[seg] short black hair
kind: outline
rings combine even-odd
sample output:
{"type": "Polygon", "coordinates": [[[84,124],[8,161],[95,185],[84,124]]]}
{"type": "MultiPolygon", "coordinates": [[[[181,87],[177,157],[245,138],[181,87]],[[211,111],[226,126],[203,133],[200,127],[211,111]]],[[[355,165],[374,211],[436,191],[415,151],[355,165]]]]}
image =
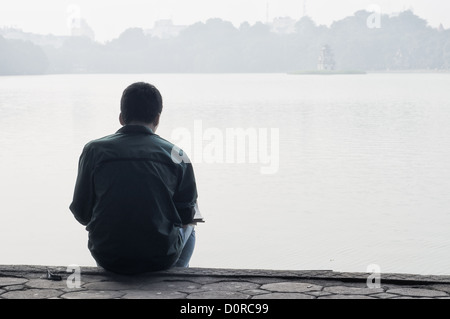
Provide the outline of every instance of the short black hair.
{"type": "Polygon", "coordinates": [[[154,123],[159,113],[162,113],[163,105],[161,93],[159,91],[156,87],[148,83],[141,82],[137,82],[126,88],[121,99],[121,108],[122,118],[125,124],[128,124],[134,121],[137,121],[145,123],[154,123]]]}

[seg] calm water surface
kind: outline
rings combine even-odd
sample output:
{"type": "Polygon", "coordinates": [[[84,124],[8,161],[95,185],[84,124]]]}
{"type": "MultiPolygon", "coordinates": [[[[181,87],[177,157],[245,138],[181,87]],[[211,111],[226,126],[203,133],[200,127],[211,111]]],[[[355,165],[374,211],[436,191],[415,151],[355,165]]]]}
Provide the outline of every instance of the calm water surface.
{"type": "Polygon", "coordinates": [[[165,100],[165,109],[158,135],[173,141],[174,133],[182,127],[194,133],[196,123],[201,121],[204,131],[210,128],[223,132],[228,128],[279,128],[279,169],[276,174],[264,175],[259,171],[263,163],[195,163],[201,208],[208,222],[198,227],[197,249],[190,266],[207,267],[273,269],[331,269],[337,271],[366,271],[369,264],[378,264],[383,272],[430,274],[450,274],[450,74],[371,74],[363,76],[292,76],[280,74],[258,74],[184,75],[161,75],[69,75],[22,77],[0,77],[0,191],[1,195],[0,240],[0,264],[95,265],[87,249],[87,233],[73,218],[69,211],[80,152],[88,141],[113,133],[118,130],[119,101],[124,88],[133,82],[148,81],[160,88],[165,100]]]}

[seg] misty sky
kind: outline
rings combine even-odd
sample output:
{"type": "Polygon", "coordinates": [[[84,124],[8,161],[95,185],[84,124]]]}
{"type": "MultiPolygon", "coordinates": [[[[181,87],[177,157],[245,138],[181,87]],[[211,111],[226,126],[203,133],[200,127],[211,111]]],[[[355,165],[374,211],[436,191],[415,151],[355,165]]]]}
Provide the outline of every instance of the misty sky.
{"type": "MultiPolygon", "coordinates": [[[[188,25],[198,21],[205,21],[210,18],[220,18],[231,22],[238,27],[242,21],[247,21],[252,24],[258,21],[266,22],[267,16],[267,5],[269,5],[269,19],[287,16],[298,19],[303,15],[303,0],[88,0],[0,0],[0,27],[4,26],[17,27],[29,32],[45,34],[66,35],[70,33],[68,21],[79,13],[94,30],[98,41],[106,41],[114,38],[130,27],[152,28],[155,21],[163,19],[172,19],[175,24],[188,25]]],[[[397,12],[412,8],[416,14],[425,19],[433,26],[438,26],[441,22],[445,28],[450,28],[450,0],[307,0],[307,14],[319,24],[330,25],[334,20],[338,20],[350,15],[359,10],[370,8],[372,4],[381,7],[382,13],[390,13],[397,12]]]]}

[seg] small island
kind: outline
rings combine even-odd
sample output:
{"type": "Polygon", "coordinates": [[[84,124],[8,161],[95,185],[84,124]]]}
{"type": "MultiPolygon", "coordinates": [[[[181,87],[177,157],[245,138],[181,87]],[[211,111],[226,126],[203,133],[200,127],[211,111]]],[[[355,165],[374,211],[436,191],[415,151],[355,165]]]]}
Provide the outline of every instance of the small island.
{"type": "Polygon", "coordinates": [[[334,55],[329,45],[324,45],[321,50],[318,60],[318,65],[317,70],[300,71],[290,72],[287,74],[294,75],[348,75],[363,74],[367,74],[367,72],[359,70],[336,70],[335,67],[336,64],[334,59],[334,55]]]}
{"type": "Polygon", "coordinates": [[[366,71],[354,70],[312,70],[310,71],[302,71],[290,72],[287,74],[292,75],[364,75],[368,73],[366,71]]]}

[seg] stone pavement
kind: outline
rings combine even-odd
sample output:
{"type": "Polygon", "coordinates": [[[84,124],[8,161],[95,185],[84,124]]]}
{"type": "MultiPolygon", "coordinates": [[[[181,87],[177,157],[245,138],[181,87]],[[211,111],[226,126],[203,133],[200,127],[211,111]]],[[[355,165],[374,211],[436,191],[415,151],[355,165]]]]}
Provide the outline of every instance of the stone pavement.
{"type": "Polygon", "coordinates": [[[424,276],[400,274],[381,274],[381,288],[368,288],[367,281],[369,274],[359,273],[341,273],[330,271],[279,271],[257,270],[205,269],[200,268],[178,269],[130,277],[114,275],[98,268],[81,267],[79,288],[71,286],[77,285],[77,278],[74,272],[67,272],[67,267],[25,266],[0,266],[0,299],[174,299],[203,300],[207,299],[250,300],[285,299],[442,299],[450,299],[450,276],[424,276]],[[48,269],[53,276],[51,281],[48,277],[48,269]]]}

